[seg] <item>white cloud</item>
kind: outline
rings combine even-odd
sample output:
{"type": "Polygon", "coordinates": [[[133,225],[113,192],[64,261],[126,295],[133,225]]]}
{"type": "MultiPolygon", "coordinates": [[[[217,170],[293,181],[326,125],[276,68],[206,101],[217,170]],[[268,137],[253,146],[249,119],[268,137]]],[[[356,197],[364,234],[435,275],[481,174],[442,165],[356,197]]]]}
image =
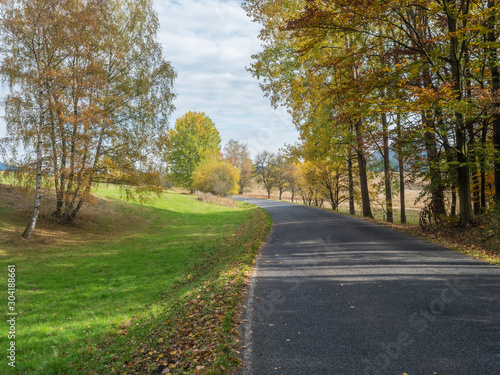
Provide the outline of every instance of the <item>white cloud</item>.
{"type": "Polygon", "coordinates": [[[289,116],[281,110],[274,111],[260,89],[257,80],[244,68],[251,63],[251,55],[259,52],[260,42],[257,37],[260,29],[259,25],[251,22],[237,1],[198,0],[176,1],[167,1],[155,0],[161,26],[160,42],[163,44],[166,58],[171,61],[178,74],[175,86],[178,96],[175,102],[177,108],[172,119],[172,123],[187,111],[204,111],[215,123],[225,143],[232,138],[249,144],[250,149],[255,153],[264,150],[275,151],[286,143],[293,143],[299,138],[289,116]]]}

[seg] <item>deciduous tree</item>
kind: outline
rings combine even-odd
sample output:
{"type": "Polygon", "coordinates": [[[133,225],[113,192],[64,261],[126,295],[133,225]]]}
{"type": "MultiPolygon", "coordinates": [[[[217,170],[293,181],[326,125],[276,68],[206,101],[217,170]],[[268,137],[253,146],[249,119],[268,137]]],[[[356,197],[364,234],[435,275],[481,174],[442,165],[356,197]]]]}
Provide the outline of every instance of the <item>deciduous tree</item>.
{"type": "Polygon", "coordinates": [[[250,186],[253,180],[255,172],[248,150],[247,145],[239,142],[235,140],[231,139],[225,146],[223,152],[224,158],[230,162],[233,165],[240,169],[239,194],[243,194],[244,189],[250,186]]]}
{"type": "Polygon", "coordinates": [[[275,182],[273,172],[273,162],[275,155],[267,151],[262,151],[261,153],[257,154],[255,158],[254,165],[256,172],[256,176],[257,182],[263,185],[266,190],[268,194],[268,199],[270,199],[270,195],[272,190],[275,186],[275,182]]]}
{"type": "Polygon", "coordinates": [[[373,128],[380,134],[379,139],[386,163],[386,206],[389,214],[392,201],[387,163],[391,143],[388,136],[392,125],[387,122],[390,114],[404,115],[406,119],[410,119],[413,145],[405,141],[401,154],[413,151],[414,160],[421,160],[422,151],[428,155],[420,169],[429,183],[426,193],[430,194],[430,206],[436,215],[444,213],[444,188],[458,187],[461,223],[466,224],[474,218],[471,201],[473,193],[476,211],[487,194],[484,184],[488,164],[498,173],[498,157],[492,157],[488,150],[492,148],[498,153],[498,89],[500,80],[498,70],[498,2],[491,0],[474,1],[419,1],[396,0],[377,2],[364,0],[340,1],[309,0],[286,2],[248,0],[243,3],[250,17],[262,24],[263,51],[255,55],[250,71],[263,82],[261,86],[273,105],[287,106],[303,139],[330,136],[332,129],[351,124],[354,129],[364,216],[371,216],[366,175],[366,161],[372,151],[366,138],[373,128]],[[471,184],[478,187],[477,172],[481,168],[482,189],[471,190],[471,184]]]}
{"type": "Polygon", "coordinates": [[[191,111],[176,120],[175,128],[170,129],[166,138],[165,143],[166,148],[165,159],[168,165],[170,175],[175,183],[191,190],[193,182],[192,175],[197,166],[205,159],[210,158],[218,158],[220,153],[221,145],[221,141],[219,133],[211,119],[202,112],[191,112],[191,111]]]}

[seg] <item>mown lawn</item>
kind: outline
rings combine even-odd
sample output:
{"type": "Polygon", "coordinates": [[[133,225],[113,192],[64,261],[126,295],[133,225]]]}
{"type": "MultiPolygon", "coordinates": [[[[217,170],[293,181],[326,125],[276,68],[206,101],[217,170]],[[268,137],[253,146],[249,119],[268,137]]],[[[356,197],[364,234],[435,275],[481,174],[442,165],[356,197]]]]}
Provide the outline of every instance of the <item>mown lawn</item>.
{"type": "MultiPolygon", "coordinates": [[[[171,324],[185,308],[187,298],[202,285],[210,295],[210,300],[221,301],[229,306],[222,321],[234,321],[244,285],[244,279],[256,251],[270,227],[269,216],[256,207],[241,203],[235,208],[201,202],[191,195],[170,193],[143,206],[121,202],[117,188],[101,186],[98,191],[99,203],[83,212],[81,221],[74,225],[61,226],[52,219],[48,210],[41,219],[33,241],[25,241],[19,237],[29,218],[30,200],[9,186],[1,185],[0,209],[0,283],[7,292],[7,265],[16,265],[16,309],[18,313],[16,329],[16,369],[12,370],[4,359],[0,365],[0,373],[5,374],[147,374],[159,366],[170,366],[172,374],[200,372],[217,373],[218,369],[236,365],[237,359],[234,351],[236,336],[231,322],[225,329],[215,327],[226,335],[217,358],[207,356],[193,360],[191,353],[177,353],[165,362],[179,338],[175,338],[177,328],[171,324]],[[156,345],[153,351],[148,350],[152,342],[156,345]],[[151,327],[164,327],[161,331],[151,327]]],[[[4,322],[1,326],[2,343],[7,334],[8,325],[4,322]]],[[[7,311],[7,293],[2,293],[2,310],[7,311]]],[[[209,308],[200,319],[215,313],[209,308]]],[[[205,339],[207,348],[211,346],[209,337],[205,339]]]]}

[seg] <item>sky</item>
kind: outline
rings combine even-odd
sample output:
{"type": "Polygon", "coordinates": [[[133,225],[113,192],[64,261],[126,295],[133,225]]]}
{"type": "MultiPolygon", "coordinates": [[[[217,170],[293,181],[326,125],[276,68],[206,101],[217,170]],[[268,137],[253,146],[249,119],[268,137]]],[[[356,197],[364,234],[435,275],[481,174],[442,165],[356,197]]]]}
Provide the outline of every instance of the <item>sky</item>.
{"type": "Polygon", "coordinates": [[[182,0],[176,1],[154,0],[159,17],[161,28],[160,41],[163,45],[166,59],[171,62],[178,75],[174,86],[178,96],[174,103],[176,110],[172,117],[172,123],[187,111],[203,112],[213,120],[221,135],[223,144],[232,139],[246,143],[253,157],[259,152],[265,150],[275,152],[286,143],[295,143],[298,139],[298,134],[289,116],[284,109],[274,110],[260,88],[259,83],[245,68],[251,64],[251,55],[260,51],[261,42],[257,37],[260,30],[260,25],[251,21],[237,0],[182,0]]]}
{"type": "MultiPolygon", "coordinates": [[[[170,61],[178,75],[174,85],[177,97],[174,103],[176,109],[171,118],[171,126],[175,125],[175,120],[188,111],[203,112],[212,119],[220,133],[223,145],[233,139],[247,144],[252,157],[262,150],[276,152],[286,144],[294,144],[298,139],[298,133],[285,109],[274,110],[260,88],[259,81],[244,69],[251,64],[251,55],[260,51],[261,41],[257,38],[261,25],[252,22],[240,5],[240,0],[153,0],[161,23],[159,40],[163,46],[165,59],[170,61]]],[[[5,136],[5,123],[0,119],[0,137],[5,136]]],[[[1,116],[4,108],[0,108],[1,116]]]]}

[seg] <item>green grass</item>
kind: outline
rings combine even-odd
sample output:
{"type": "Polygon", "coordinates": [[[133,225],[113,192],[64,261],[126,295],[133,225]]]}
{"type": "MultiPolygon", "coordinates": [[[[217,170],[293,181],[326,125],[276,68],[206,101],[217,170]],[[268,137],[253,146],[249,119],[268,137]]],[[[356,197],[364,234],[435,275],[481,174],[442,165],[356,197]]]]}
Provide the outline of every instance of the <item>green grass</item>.
{"type": "MultiPolygon", "coordinates": [[[[100,187],[97,193],[103,198],[98,206],[83,213],[84,220],[77,225],[62,227],[52,222],[49,216],[42,219],[32,243],[18,239],[30,213],[22,203],[23,198],[10,191],[17,204],[0,203],[0,230],[4,234],[0,239],[0,283],[7,291],[7,264],[16,264],[16,310],[18,314],[16,345],[17,366],[13,372],[4,359],[0,365],[0,374],[62,374],[83,373],[88,374],[135,373],[123,369],[128,358],[136,358],[140,343],[132,346],[127,334],[134,331],[144,341],[150,336],[147,330],[160,319],[164,319],[178,309],[184,295],[201,283],[216,283],[229,266],[244,258],[249,265],[251,261],[244,249],[250,247],[253,253],[265,234],[256,239],[250,230],[242,230],[259,215],[257,222],[269,223],[258,208],[241,203],[236,209],[197,201],[195,196],[178,194],[166,194],[160,199],[143,206],[120,202],[117,189],[100,187]],[[222,242],[234,244],[234,248],[221,246],[222,242]]],[[[0,336],[6,337],[7,326],[4,322],[1,326],[0,336]]],[[[2,306],[7,309],[7,294],[3,293],[2,306]]]]}

